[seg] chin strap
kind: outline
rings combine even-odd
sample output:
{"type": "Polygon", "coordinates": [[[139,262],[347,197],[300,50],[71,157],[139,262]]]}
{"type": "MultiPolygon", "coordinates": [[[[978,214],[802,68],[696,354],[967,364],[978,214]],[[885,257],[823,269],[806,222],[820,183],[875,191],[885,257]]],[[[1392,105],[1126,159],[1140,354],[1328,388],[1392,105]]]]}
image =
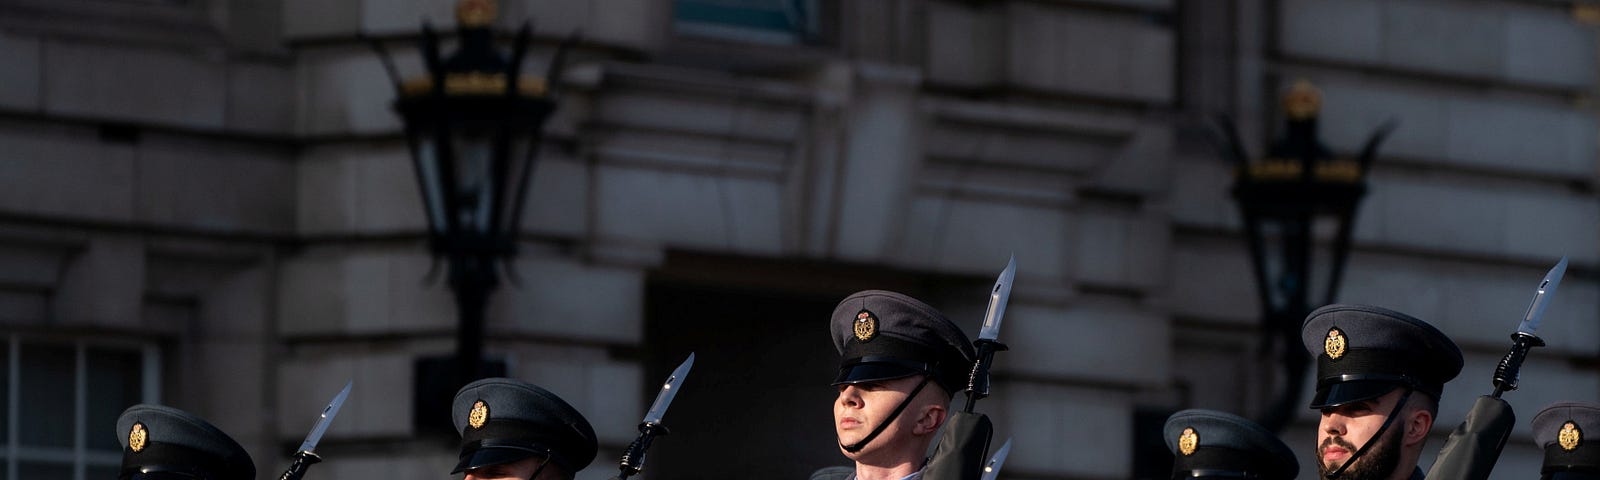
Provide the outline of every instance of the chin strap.
{"type": "Polygon", "coordinates": [[[539,465],[531,474],[528,480],[536,480],[549,463],[551,458],[551,454],[547,451],[544,459],[539,465]]]}
{"type": "Polygon", "coordinates": [[[932,378],[924,375],[923,379],[897,407],[893,411],[889,416],[885,419],[867,436],[860,441],[850,445],[839,444],[841,448],[850,453],[856,453],[863,449],[866,445],[874,439],[903,412],[928,383],[932,378]]]}
{"type": "Polygon", "coordinates": [[[1383,436],[1405,406],[1414,389],[1408,388],[1383,423],[1373,436],[1338,468],[1324,477],[1330,480],[1336,480],[1346,469],[1352,465],[1373,446],[1381,441],[1383,436]]]}

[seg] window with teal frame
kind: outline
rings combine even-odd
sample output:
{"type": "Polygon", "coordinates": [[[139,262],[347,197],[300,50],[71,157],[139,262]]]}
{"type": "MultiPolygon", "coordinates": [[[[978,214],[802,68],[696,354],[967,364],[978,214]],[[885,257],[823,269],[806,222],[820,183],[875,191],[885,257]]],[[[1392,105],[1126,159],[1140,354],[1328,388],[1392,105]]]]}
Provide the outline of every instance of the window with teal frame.
{"type": "Polygon", "coordinates": [[[674,28],[678,34],[733,41],[777,45],[814,45],[821,42],[818,26],[819,0],[674,0],[674,28]]]}

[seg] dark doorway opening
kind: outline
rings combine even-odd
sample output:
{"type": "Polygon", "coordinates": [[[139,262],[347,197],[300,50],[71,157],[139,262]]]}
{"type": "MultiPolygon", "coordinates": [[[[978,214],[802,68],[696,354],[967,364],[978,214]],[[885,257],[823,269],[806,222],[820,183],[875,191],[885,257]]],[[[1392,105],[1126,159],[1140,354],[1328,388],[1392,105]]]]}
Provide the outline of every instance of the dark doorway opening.
{"type": "MultiPolygon", "coordinates": [[[[653,347],[646,371],[646,379],[662,379],[693,350],[697,362],[664,421],[674,433],[655,443],[647,463],[651,480],[737,478],[805,478],[818,467],[847,463],[834,446],[831,407],[835,395],[828,384],[839,362],[828,340],[826,326],[833,304],[825,300],[706,288],[662,285],[651,287],[646,301],[653,320],[646,329],[647,344],[653,347]]],[[[657,389],[650,388],[651,401],[657,389]]]]}
{"type": "Polygon", "coordinates": [[[644,474],[649,480],[779,478],[807,478],[814,470],[829,466],[852,465],[839,451],[832,423],[832,405],[837,393],[829,386],[840,361],[828,334],[828,321],[835,304],[851,292],[872,288],[897,290],[914,296],[928,292],[927,276],[873,266],[702,255],[678,252],[670,254],[664,267],[651,275],[647,285],[644,359],[648,401],[653,401],[662,380],[693,351],[696,363],[663,421],[673,432],[653,443],[644,474]]]}

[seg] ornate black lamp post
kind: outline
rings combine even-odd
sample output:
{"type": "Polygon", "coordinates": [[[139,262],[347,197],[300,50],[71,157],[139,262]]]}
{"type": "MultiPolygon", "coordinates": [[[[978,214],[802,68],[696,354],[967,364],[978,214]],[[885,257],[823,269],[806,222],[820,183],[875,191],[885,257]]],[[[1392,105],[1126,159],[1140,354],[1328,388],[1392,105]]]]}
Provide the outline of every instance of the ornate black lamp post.
{"type": "Polygon", "coordinates": [[[1334,157],[1316,135],[1321,93],[1306,80],[1297,81],[1283,99],[1286,124],[1283,136],[1273,143],[1265,159],[1251,162],[1230,120],[1220,122],[1226,138],[1224,152],[1235,164],[1235,183],[1231,191],[1241,212],[1262,308],[1262,353],[1278,350],[1285,375],[1280,392],[1259,423],[1268,429],[1281,432],[1297,409],[1302,409],[1301,394],[1310,359],[1300,344],[1300,325],[1312,309],[1334,302],[1349,252],[1355,214],[1367,189],[1366,176],[1379,144],[1395,124],[1387,123],[1373,133],[1356,159],[1334,157]],[[1319,253],[1316,242],[1319,237],[1331,237],[1331,244],[1319,253]]]}
{"type": "Polygon", "coordinates": [[[433,258],[447,260],[449,284],[455,295],[459,319],[454,359],[422,359],[417,366],[416,417],[419,425],[436,423],[426,418],[446,415],[451,396],[459,386],[482,377],[503,374],[503,366],[487,370],[483,358],[485,310],[489,296],[497,285],[499,263],[515,256],[519,225],[544,123],[556,107],[553,79],[558,79],[566,44],[556,52],[545,78],[520,74],[531,31],[526,23],[520,28],[509,57],[495,47],[491,26],[497,12],[492,0],[462,0],[457,6],[458,47],[450,56],[441,58],[438,35],[425,23],[420,46],[427,75],[401,82],[382,44],[373,42],[400,94],[393,105],[402,118],[428,220],[429,244],[433,258]]]}

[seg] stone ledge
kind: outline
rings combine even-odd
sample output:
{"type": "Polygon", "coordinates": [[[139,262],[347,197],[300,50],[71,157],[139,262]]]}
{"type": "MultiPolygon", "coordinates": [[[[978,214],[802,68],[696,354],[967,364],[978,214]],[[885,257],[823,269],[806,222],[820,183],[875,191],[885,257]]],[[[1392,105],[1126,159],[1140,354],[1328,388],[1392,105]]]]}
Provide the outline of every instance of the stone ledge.
{"type": "Polygon", "coordinates": [[[1576,21],[1558,6],[1485,2],[1464,3],[1440,1],[1406,2],[1299,0],[1284,3],[1280,29],[1283,50],[1290,55],[1408,71],[1417,71],[1516,84],[1574,90],[1587,89],[1595,80],[1595,30],[1576,21]]]}
{"type": "Polygon", "coordinates": [[[1009,129],[1040,130],[1061,133],[1079,133],[1085,135],[1124,139],[1134,134],[1140,126],[1139,118],[1136,114],[1111,111],[1073,110],[1008,103],[984,102],[935,97],[923,99],[921,105],[923,110],[939,119],[963,123],[985,124],[1009,129]]]}
{"type": "Polygon", "coordinates": [[[354,381],[351,392],[337,419],[328,430],[326,438],[332,440],[412,435],[413,354],[401,352],[377,354],[362,354],[346,352],[335,356],[279,359],[276,377],[267,380],[276,383],[278,416],[274,426],[280,441],[299,441],[330,399],[349,382],[354,381]]]}
{"type": "Polygon", "coordinates": [[[423,284],[431,263],[422,248],[353,250],[334,249],[314,250],[301,255],[284,259],[278,279],[278,334],[287,336],[389,333],[447,328],[454,326],[455,311],[448,288],[423,284]]]}
{"type": "Polygon", "coordinates": [[[1587,180],[1592,174],[1592,152],[1597,149],[1595,120],[1592,116],[1561,103],[1477,95],[1468,92],[1412,86],[1370,76],[1323,76],[1314,79],[1324,89],[1323,136],[1332,149],[1352,156],[1374,130],[1387,119],[1400,119],[1399,127],[1380,148],[1381,155],[1417,159],[1443,168],[1453,167],[1587,180]]]}
{"type": "Polygon", "coordinates": [[[882,246],[863,245],[859,248],[872,248],[895,265],[910,269],[963,273],[991,277],[1009,256],[1015,254],[1030,276],[1062,279],[1071,277],[1073,256],[1070,247],[1078,220],[1078,213],[1061,209],[954,196],[916,195],[906,212],[893,213],[894,217],[875,220],[901,225],[891,241],[882,246]]]}
{"type": "MultiPolygon", "coordinates": [[[[1460,258],[1481,258],[1500,262],[1543,263],[1567,253],[1576,264],[1600,264],[1600,255],[1591,247],[1600,241],[1600,230],[1592,221],[1600,212],[1589,195],[1547,182],[1508,181],[1473,174],[1449,175],[1425,171],[1391,171],[1378,168],[1370,177],[1369,192],[1358,213],[1355,234],[1357,250],[1397,251],[1460,258]]],[[[1178,184],[1173,195],[1173,221],[1177,227],[1222,232],[1238,232],[1240,222],[1236,206],[1226,196],[1232,181],[1229,166],[1221,162],[1178,162],[1176,174],[1187,180],[1178,184]]]]}
{"type": "Polygon", "coordinates": [[[224,107],[227,103],[226,63],[172,50],[146,49],[109,45],[50,42],[42,48],[43,84],[50,86],[43,92],[42,107],[47,113],[176,125],[194,128],[221,130],[225,124],[224,107]],[[184,85],[183,89],[173,89],[172,85],[184,85]]]}
{"type": "Polygon", "coordinates": [[[1133,16],[1114,15],[1034,3],[1007,3],[1009,45],[1026,45],[1031,48],[1015,48],[1003,53],[1007,83],[1038,90],[1159,104],[1171,102],[1175,95],[1175,33],[1169,29],[1133,16]]]}
{"type": "Polygon", "coordinates": [[[526,284],[519,288],[503,288],[491,304],[489,314],[493,328],[567,338],[635,345],[643,339],[645,313],[641,301],[593,302],[595,298],[644,299],[644,271],[634,268],[591,265],[568,258],[550,256],[528,257],[516,259],[516,266],[526,284]]]}
{"type": "Polygon", "coordinates": [[[1101,385],[1119,385],[1131,388],[1161,386],[1169,379],[1170,327],[1166,318],[1133,306],[1088,298],[1078,304],[1064,308],[1038,307],[1025,304],[1013,305],[1008,309],[1003,338],[1012,348],[997,361],[997,369],[1031,379],[1055,379],[1065,381],[1092,382],[1101,385]]]}
{"type": "Polygon", "coordinates": [[[994,409],[990,416],[995,423],[996,441],[1009,437],[1014,440],[1014,449],[1007,462],[1007,469],[1078,478],[1122,478],[1127,476],[1132,454],[1126,447],[1132,444],[1133,407],[1126,394],[1089,388],[1010,383],[997,383],[987,405],[994,409]],[[1062,445],[1071,445],[1075,448],[1057,448],[1062,445]]]}
{"type": "Polygon", "coordinates": [[[757,99],[727,98],[727,92],[718,92],[718,96],[702,95],[691,96],[658,87],[653,89],[639,88],[619,88],[596,92],[591,99],[594,105],[592,121],[635,129],[759,142],[784,144],[794,142],[806,132],[806,113],[802,105],[767,103],[757,99]]]}
{"type": "Polygon", "coordinates": [[[782,251],[783,185],[775,182],[722,176],[706,176],[685,172],[660,171],[602,165],[595,170],[594,202],[595,236],[630,242],[651,242],[670,247],[685,247],[719,249],[755,254],[775,254],[782,251]]]}
{"type": "Polygon", "coordinates": [[[35,37],[0,35],[0,65],[6,65],[5,69],[0,69],[0,106],[31,111],[39,109],[42,105],[41,94],[42,42],[35,37]]]}

